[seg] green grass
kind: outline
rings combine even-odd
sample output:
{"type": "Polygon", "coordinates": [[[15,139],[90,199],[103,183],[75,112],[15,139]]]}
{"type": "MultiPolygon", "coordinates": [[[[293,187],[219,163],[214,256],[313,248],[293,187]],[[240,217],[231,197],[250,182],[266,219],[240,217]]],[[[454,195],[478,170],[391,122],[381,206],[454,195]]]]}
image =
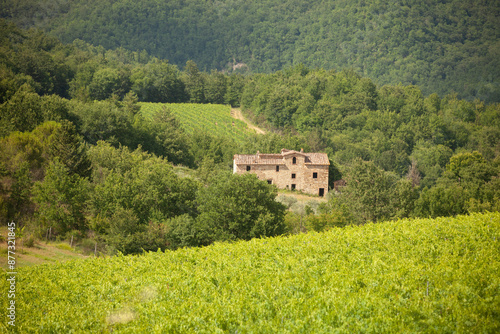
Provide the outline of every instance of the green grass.
{"type": "Polygon", "coordinates": [[[72,251],[74,250],[69,244],[65,243],[58,243],[60,244],[56,244],[55,247],[63,250],[72,251]]]}
{"type": "MultiPolygon", "coordinates": [[[[415,332],[446,333],[494,333],[500,331],[500,212],[450,218],[406,220],[335,229],[322,233],[313,233],[232,243],[218,243],[208,247],[150,253],[139,256],[122,256],[72,261],[59,264],[20,268],[17,278],[16,305],[18,312],[17,331],[47,333],[77,332],[150,333],[401,333],[415,332]]],[[[6,319],[7,297],[0,300],[0,317],[6,319]]],[[[1,291],[7,291],[8,285],[5,276],[0,283],[1,291]]]]}
{"type": "Polygon", "coordinates": [[[224,105],[202,104],[191,104],[187,103],[183,104],[153,103],[140,103],[142,114],[146,117],[151,117],[155,111],[165,108],[169,109],[176,117],[180,122],[184,130],[190,134],[202,132],[207,132],[213,135],[232,138],[235,142],[244,142],[254,131],[249,129],[245,123],[240,120],[234,119],[231,115],[231,110],[230,106],[224,105]]]}

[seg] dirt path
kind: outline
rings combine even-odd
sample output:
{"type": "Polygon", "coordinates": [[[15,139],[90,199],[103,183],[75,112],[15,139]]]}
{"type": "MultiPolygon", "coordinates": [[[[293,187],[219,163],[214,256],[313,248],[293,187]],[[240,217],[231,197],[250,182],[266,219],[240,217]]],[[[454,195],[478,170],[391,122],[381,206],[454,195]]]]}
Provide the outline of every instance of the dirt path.
{"type": "Polygon", "coordinates": [[[246,123],[248,127],[254,130],[259,134],[265,134],[266,132],[262,129],[254,125],[243,116],[241,110],[237,108],[231,108],[231,116],[236,119],[238,119],[246,123]]]}

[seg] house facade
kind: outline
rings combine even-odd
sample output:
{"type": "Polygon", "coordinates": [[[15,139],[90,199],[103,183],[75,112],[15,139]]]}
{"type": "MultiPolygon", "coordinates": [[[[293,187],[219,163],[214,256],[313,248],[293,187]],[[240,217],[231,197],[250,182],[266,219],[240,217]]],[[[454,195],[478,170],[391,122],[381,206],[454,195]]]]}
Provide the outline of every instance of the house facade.
{"type": "Polygon", "coordinates": [[[298,151],[282,149],[280,154],[263,154],[259,152],[255,154],[246,155],[236,154],[233,158],[233,173],[238,174],[251,173],[256,174],[259,179],[267,181],[269,184],[273,184],[282,189],[299,190],[314,195],[325,196],[328,192],[328,185],[329,161],[326,153],[304,153],[303,150],[298,151]]]}

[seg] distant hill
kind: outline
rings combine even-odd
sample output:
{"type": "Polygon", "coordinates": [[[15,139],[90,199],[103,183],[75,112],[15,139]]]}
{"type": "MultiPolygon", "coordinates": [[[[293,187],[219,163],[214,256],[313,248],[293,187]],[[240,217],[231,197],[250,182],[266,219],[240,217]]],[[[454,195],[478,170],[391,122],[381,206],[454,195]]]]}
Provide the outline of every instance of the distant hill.
{"type": "Polygon", "coordinates": [[[209,0],[166,1],[148,0],[139,1],[121,0],[3,0],[0,17],[6,18],[25,28],[35,26],[43,29],[67,43],[79,39],[108,48],[122,47],[133,50],[143,50],[181,66],[189,59],[194,60],[202,70],[219,69],[258,72],[271,72],[301,63],[307,66],[329,69],[352,68],[361,75],[369,77],[377,84],[412,84],[420,86],[425,94],[437,93],[442,96],[455,91],[459,98],[479,98],[487,102],[500,102],[500,31],[499,26],[500,4],[497,0],[469,1],[455,0],[433,1],[429,0],[377,2],[358,0],[319,1],[275,0],[253,1],[229,0],[221,1],[209,0]]]}

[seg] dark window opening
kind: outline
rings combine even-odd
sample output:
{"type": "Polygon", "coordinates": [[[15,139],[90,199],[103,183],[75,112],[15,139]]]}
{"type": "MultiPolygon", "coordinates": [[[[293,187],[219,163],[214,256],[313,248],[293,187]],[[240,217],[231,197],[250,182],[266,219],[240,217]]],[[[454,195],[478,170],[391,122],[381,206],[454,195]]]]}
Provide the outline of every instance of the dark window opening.
{"type": "Polygon", "coordinates": [[[295,190],[296,188],[296,184],[291,184],[291,190],[295,190]]]}
{"type": "Polygon", "coordinates": [[[319,196],[323,197],[324,195],[324,188],[319,188],[319,196]]]}
{"type": "Polygon", "coordinates": [[[293,157],[292,162],[294,164],[298,163],[297,162],[297,161],[296,157],[293,157]]]}
{"type": "Polygon", "coordinates": [[[267,183],[271,185],[272,184],[272,180],[267,180],[267,183]]]}
{"type": "Polygon", "coordinates": [[[294,173],[292,173],[291,176],[292,179],[295,179],[296,178],[296,174],[294,173]]]}
{"type": "Polygon", "coordinates": [[[276,172],[279,172],[279,165],[277,165],[276,168],[276,172]]]}
{"type": "Polygon", "coordinates": [[[318,173],[316,172],[313,173],[313,177],[315,180],[318,176],[318,173]]]}
{"type": "Polygon", "coordinates": [[[250,171],[251,170],[251,166],[246,166],[246,171],[250,171]]]}

